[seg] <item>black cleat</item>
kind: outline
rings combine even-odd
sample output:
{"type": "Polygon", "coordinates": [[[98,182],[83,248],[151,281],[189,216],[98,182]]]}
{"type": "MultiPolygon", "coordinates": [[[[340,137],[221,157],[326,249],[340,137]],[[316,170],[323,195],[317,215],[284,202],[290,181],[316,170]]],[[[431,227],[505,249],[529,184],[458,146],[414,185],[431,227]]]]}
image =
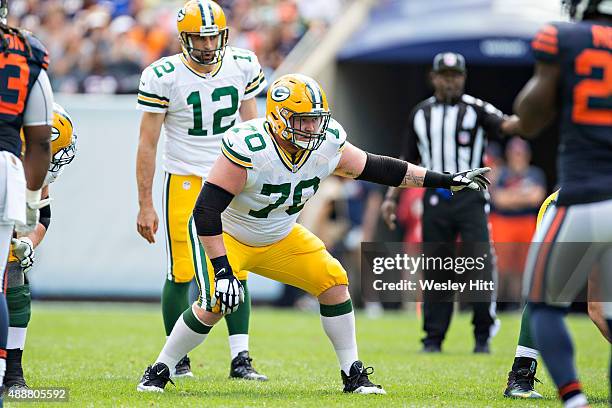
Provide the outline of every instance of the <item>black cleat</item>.
{"type": "Polygon", "coordinates": [[[489,354],[491,353],[490,348],[488,342],[477,342],[474,348],[473,353],[478,354],[489,354]]]}
{"type": "Polygon", "coordinates": [[[247,350],[240,352],[231,362],[230,373],[229,377],[234,378],[250,380],[267,381],[268,377],[264,375],[259,373],[254,369],[252,365],[252,361],[247,350]]]}
{"type": "Polygon", "coordinates": [[[20,390],[29,389],[29,388],[24,378],[22,366],[22,358],[23,350],[17,349],[7,349],[6,365],[6,369],[3,383],[5,391],[14,390],[20,390]]]}
{"type": "Polygon", "coordinates": [[[427,344],[429,345],[424,345],[420,352],[423,353],[441,353],[441,345],[433,344],[427,344]]]}
{"type": "Polygon", "coordinates": [[[144,392],[164,392],[165,385],[169,382],[174,385],[174,383],[170,378],[170,371],[167,365],[163,363],[157,363],[152,366],[148,366],[137,387],[137,391],[144,392]]]}
{"type": "Polygon", "coordinates": [[[188,356],[184,356],[176,365],[172,377],[175,378],[194,377],[193,373],[192,373],[190,364],[190,360],[188,356]]]}
{"type": "Polygon", "coordinates": [[[368,394],[386,394],[386,392],[381,385],[374,384],[369,380],[368,376],[372,374],[374,370],[372,367],[364,367],[362,361],[355,361],[350,368],[348,377],[341,369],[341,375],[344,386],[343,391],[347,393],[368,394]]]}
{"type": "Polygon", "coordinates": [[[521,368],[515,371],[510,371],[508,375],[507,387],[504,392],[504,397],[514,398],[537,399],[543,398],[541,394],[534,390],[534,382],[542,383],[535,376],[535,369],[536,365],[535,364],[530,368],[521,368]]]}

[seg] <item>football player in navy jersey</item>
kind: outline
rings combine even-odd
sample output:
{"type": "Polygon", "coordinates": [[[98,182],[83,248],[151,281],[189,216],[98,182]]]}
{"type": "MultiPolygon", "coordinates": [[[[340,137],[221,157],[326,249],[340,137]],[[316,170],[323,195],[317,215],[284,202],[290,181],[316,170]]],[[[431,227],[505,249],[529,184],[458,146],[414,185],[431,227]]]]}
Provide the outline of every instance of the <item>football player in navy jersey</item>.
{"type": "Polygon", "coordinates": [[[50,162],[50,141],[53,112],[53,95],[46,71],[48,64],[48,55],[43,45],[30,34],[7,25],[6,19],[8,11],[7,0],[0,0],[0,272],[0,286],[3,293],[0,297],[0,381],[5,375],[7,330],[9,325],[6,300],[4,295],[5,271],[13,229],[22,234],[29,232],[38,224],[39,209],[48,204],[48,200],[41,200],[41,190],[50,162]],[[26,145],[22,163],[20,159],[22,147],[20,132],[22,128],[26,145]]]}
{"type": "Polygon", "coordinates": [[[588,405],[575,369],[572,342],[564,324],[563,318],[571,301],[585,285],[593,262],[599,262],[601,299],[609,301],[604,303],[604,313],[608,326],[612,326],[612,264],[612,249],[602,244],[612,241],[612,0],[565,0],[573,21],[545,25],[534,38],[532,47],[536,60],[534,75],[515,99],[515,110],[519,118],[515,124],[515,131],[524,135],[534,135],[552,121],[557,120],[560,128],[560,142],[557,162],[560,190],[556,207],[547,213],[534,237],[526,268],[525,296],[529,302],[531,327],[536,347],[540,352],[566,407],[579,407],[588,405]],[[581,248],[556,243],[582,242],[581,248]],[[591,264],[583,266],[587,249],[591,260],[591,264]]]}

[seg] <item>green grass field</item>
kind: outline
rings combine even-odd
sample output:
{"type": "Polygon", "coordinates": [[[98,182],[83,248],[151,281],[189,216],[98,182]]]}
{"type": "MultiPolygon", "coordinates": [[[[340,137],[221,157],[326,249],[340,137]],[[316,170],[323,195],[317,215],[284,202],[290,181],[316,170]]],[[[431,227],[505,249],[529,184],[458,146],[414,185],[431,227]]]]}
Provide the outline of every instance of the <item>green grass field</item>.
{"type": "MultiPolygon", "coordinates": [[[[539,374],[544,383],[538,386],[546,399],[537,403],[504,399],[502,395],[508,370],[513,358],[519,322],[519,315],[502,315],[502,330],[492,343],[493,354],[488,356],[472,356],[473,340],[469,315],[455,315],[442,355],[419,355],[420,323],[413,312],[391,313],[378,320],[369,320],[362,314],[357,315],[358,337],[361,359],[375,367],[374,381],[383,384],[388,392],[386,396],[343,395],[335,355],[321,328],[318,314],[254,307],[251,325],[251,353],[255,360],[255,366],[271,378],[266,384],[227,379],[230,360],[224,323],[219,325],[203,345],[190,355],[196,379],[179,380],[174,388],[170,383],[163,395],[136,393],[135,387],[145,367],[155,359],[164,342],[164,336],[159,309],[156,305],[112,304],[73,304],[35,303],[24,360],[26,377],[31,387],[68,387],[70,402],[59,406],[95,406],[130,407],[134,406],[269,407],[290,406],[307,407],[356,406],[427,406],[452,407],[507,406],[516,407],[539,406],[559,406],[552,381],[541,366],[539,374]]],[[[570,322],[578,350],[577,356],[581,377],[593,406],[607,406],[607,370],[610,348],[586,317],[571,317],[570,322]]]]}

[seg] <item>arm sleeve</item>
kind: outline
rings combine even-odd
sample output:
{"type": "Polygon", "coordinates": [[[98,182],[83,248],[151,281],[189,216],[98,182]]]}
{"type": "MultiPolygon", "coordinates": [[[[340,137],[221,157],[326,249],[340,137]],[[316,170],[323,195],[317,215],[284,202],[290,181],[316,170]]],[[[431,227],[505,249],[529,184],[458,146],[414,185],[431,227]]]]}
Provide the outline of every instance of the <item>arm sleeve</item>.
{"type": "Polygon", "coordinates": [[[221,214],[230,204],[234,196],[233,195],[217,185],[205,182],[196,202],[193,211],[193,216],[198,236],[215,236],[222,234],[222,223],[221,214]]]}
{"type": "Polygon", "coordinates": [[[404,136],[403,145],[401,156],[406,161],[416,164],[420,163],[420,154],[418,149],[417,140],[418,140],[417,135],[414,129],[414,120],[417,108],[411,112],[409,119],[408,125],[404,136]]]}
{"type": "Polygon", "coordinates": [[[265,146],[265,142],[259,134],[250,134],[241,132],[237,129],[227,131],[223,136],[221,146],[222,154],[230,161],[239,166],[249,169],[253,169],[253,162],[252,160],[253,152],[258,150],[265,146]]]}
{"type": "Polygon", "coordinates": [[[47,231],[48,229],[50,224],[51,218],[51,209],[50,204],[40,209],[40,214],[39,223],[43,225],[47,231]]]}
{"type": "Polygon", "coordinates": [[[169,85],[165,79],[166,77],[159,78],[150,65],[143,72],[140,79],[138,95],[138,109],[143,111],[155,113],[165,113],[169,107],[170,95],[169,85]]]}
{"type": "Polygon", "coordinates": [[[30,94],[28,98],[26,107],[24,113],[24,119],[23,126],[37,126],[52,125],[53,121],[53,105],[54,101],[53,94],[49,79],[45,70],[41,70],[37,79],[33,86],[30,94]]]}
{"type": "Polygon", "coordinates": [[[536,60],[551,63],[558,61],[559,53],[559,32],[558,27],[552,24],[547,24],[538,31],[531,43],[532,51],[536,60]]]}
{"type": "Polygon", "coordinates": [[[483,102],[482,107],[482,115],[481,124],[483,128],[489,137],[500,137],[501,133],[501,125],[504,116],[502,112],[490,103],[483,102]]]}
{"type": "Polygon", "coordinates": [[[246,100],[251,99],[259,94],[266,87],[267,83],[264,74],[257,57],[254,53],[250,52],[245,58],[249,58],[252,60],[248,65],[246,76],[247,82],[243,99],[246,100]]]}

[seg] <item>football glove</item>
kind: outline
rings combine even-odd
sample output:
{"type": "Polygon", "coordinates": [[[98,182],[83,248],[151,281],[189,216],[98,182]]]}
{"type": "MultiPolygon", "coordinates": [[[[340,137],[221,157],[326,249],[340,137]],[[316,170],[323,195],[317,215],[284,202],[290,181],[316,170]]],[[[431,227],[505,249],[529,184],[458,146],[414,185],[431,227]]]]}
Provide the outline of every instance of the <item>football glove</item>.
{"type": "Polygon", "coordinates": [[[39,221],[40,216],[39,211],[42,208],[50,204],[52,200],[51,198],[41,199],[41,190],[32,191],[30,190],[26,190],[26,224],[17,223],[15,226],[15,231],[22,234],[26,234],[33,231],[36,227],[39,221]]]}
{"type": "Polygon", "coordinates": [[[485,168],[477,168],[457,173],[451,174],[451,184],[450,188],[453,193],[461,190],[465,188],[480,191],[486,190],[490,182],[484,175],[491,170],[486,166],[485,168]]]}
{"type": "Polygon", "coordinates": [[[212,307],[219,305],[220,313],[225,314],[229,314],[237,310],[240,303],[244,302],[244,289],[242,284],[234,275],[226,255],[211,260],[215,273],[215,290],[211,297],[212,307]]]}
{"type": "Polygon", "coordinates": [[[35,255],[33,243],[30,239],[26,237],[20,238],[13,238],[11,242],[12,242],[13,246],[13,254],[19,261],[24,273],[28,272],[32,267],[34,263],[35,259],[35,255]]]}

